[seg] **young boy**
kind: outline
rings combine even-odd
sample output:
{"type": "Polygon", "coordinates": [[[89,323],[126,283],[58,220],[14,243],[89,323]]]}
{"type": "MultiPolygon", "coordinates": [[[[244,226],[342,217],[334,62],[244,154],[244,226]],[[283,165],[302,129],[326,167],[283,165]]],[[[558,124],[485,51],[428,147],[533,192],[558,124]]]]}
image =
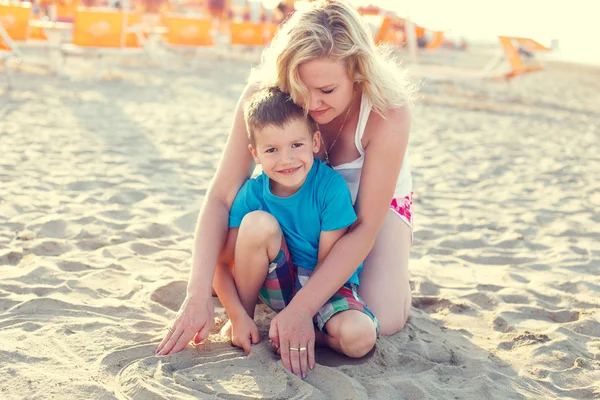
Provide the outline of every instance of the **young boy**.
{"type": "MultiPolygon", "coordinates": [[[[258,330],[253,320],[257,296],[274,311],[281,311],[308,280],[312,272],[325,257],[336,242],[356,219],[348,187],[342,176],[314,157],[319,151],[321,140],[317,125],[311,117],[305,117],[303,109],[293,103],[289,96],[274,88],[258,91],[245,105],[244,114],[250,141],[249,148],[256,163],[262,165],[262,175],[247,181],[239,191],[230,210],[230,229],[225,248],[217,267],[213,285],[230,318],[232,344],[250,352],[250,344],[260,342],[258,330]]],[[[361,265],[348,281],[316,314],[313,322],[322,333],[316,336],[336,350],[351,357],[361,357],[370,351],[374,345],[379,326],[375,317],[357,294],[358,280],[361,265]]]]}

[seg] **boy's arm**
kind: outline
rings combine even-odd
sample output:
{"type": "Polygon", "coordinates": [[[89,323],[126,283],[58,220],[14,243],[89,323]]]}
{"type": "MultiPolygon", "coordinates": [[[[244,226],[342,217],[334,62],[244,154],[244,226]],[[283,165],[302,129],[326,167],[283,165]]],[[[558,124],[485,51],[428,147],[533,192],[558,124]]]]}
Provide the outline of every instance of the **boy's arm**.
{"type": "Polygon", "coordinates": [[[319,240],[318,261],[315,270],[321,265],[321,263],[327,256],[334,245],[348,230],[348,228],[337,229],[339,230],[327,231],[321,231],[319,240]]]}
{"type": "Polygon", "coordinates": [[[213,281],[213,286],[218,297],[225,309],[230,319],[234,321],[245,314],[247,314],[240,301],[235,284],[232,269],[233,268],[235,244],[237,239],[238,228],[230,228],[228,234],[225,246],[218,260],[213,281]]]}

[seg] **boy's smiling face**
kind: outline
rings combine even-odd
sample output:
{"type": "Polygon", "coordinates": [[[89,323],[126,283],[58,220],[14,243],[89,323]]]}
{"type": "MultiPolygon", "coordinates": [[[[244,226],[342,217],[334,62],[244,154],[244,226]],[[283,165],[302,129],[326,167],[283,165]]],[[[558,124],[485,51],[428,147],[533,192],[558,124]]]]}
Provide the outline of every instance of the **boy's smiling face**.
{"type": "Polygon", "coordinates": [[[316,132],[312,137],[306,120],[295,117],[282,128],[273,125],[269,125],[255,132],[254,137],[254,144],[250,144],[249,148],[257,164],[261,164],[263,171],[271,179],[271,190],[273,194],[282,197],[292,196],[301,187],[313,165],[315,155],[319,150],[321,141],[320,132],[316,132]]]}

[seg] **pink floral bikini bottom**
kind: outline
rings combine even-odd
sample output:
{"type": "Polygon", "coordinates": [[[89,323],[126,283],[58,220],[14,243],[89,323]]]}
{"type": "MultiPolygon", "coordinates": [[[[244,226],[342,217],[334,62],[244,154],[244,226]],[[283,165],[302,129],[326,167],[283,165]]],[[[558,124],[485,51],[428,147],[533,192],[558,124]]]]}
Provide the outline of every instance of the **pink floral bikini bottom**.
{"type": "Polygon", "coordinates": [[[411,209],[413,204],[412,199],[413,192],[403,198],[393,198],[390,205],[390,209],[394,211],[412,230],[413,226],[412,221],[412,211],[411,209]]]}

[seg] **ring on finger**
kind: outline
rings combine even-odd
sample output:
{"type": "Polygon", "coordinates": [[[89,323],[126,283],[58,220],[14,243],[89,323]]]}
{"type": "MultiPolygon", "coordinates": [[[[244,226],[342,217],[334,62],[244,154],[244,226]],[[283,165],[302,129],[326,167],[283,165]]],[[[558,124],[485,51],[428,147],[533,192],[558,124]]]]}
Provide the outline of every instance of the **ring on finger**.
{"type": "Polygon", "coordinates": [[[174,333],[174,330],[170,327],[165,328],[172,334],[174,333]]]}
{"type": "Polygon", "coordinates": [[[301,347],[298,349],[301,353],[303,351],[307,351],[307,348],[305,347],[301,347]]]}
{"type": "Polygon", "coordinates": [[[291,347],[288,349],[291,351],[299,351],[300,349],[299,348],[291,347]]]}

